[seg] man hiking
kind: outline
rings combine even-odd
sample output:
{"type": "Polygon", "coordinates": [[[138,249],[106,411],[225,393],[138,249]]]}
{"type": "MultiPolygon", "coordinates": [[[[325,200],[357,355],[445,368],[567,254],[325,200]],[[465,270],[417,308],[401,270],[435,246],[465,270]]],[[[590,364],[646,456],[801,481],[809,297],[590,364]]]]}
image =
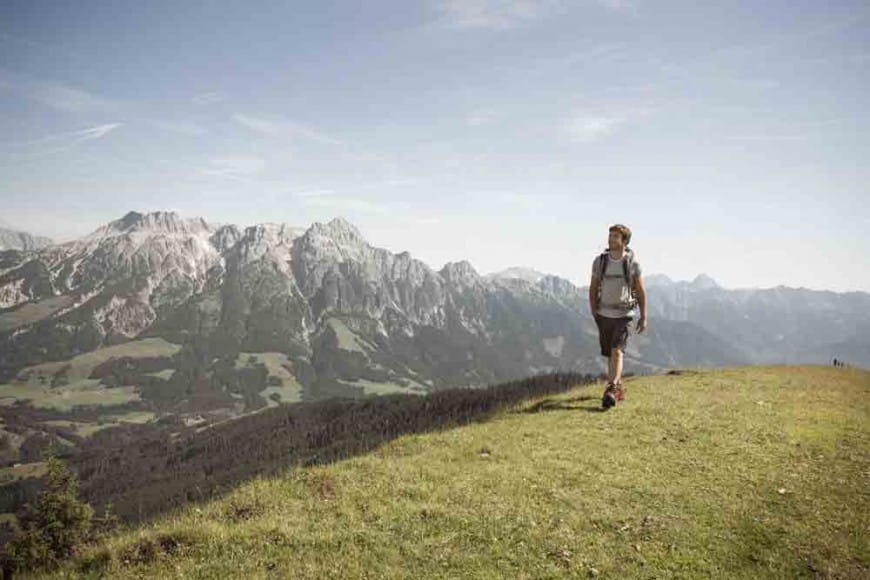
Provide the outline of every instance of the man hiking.
{"type": "Polygon", "coordinates": [[[634,259],[634,254],[628,247],[631,237],[631,230],[621,223],[609,227],[608,250],[594,259],[589,295],[590,308],[599,330],[599,340],[602,356],[608,357],[608,383],[602,399],[602,407],[607,410],[625,397],[622,385],[623,355],[630,333],[629,327],[635,312],[635,307],[639,306],[639,317],[637,323],[637,333],[645,332],[647,318],[646,297],[640,264],[634,259]]]}

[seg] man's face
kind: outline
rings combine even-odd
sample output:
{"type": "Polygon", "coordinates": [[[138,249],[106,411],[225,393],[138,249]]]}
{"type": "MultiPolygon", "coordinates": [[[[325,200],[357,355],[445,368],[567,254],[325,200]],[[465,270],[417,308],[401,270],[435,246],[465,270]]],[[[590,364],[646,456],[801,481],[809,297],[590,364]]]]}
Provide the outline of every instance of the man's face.
{"type": "Polygon", "coordinates": [[[615,250],[624,247],[624,243],[622,234],[616,230],[610,230],[609,235],[608,242],[609,248],[615,250]]]}

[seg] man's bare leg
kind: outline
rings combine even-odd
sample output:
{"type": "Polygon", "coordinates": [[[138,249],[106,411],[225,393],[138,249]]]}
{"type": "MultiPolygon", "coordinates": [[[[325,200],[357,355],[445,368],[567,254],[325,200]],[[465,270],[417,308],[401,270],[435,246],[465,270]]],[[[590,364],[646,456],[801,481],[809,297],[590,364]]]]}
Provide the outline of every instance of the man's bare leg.
{"type": "Polygon", "coordinates": [[[621,349],[617,348],[613,348],[611,351],[611,355],[609,358],[609,379],[612,384],[617,385],[621,383],[623,368],[623,353],[621,349]]]}
{"type": "Polygon", "coordinates": [[[623,369],[623,351],[614,347],[611,351],[608,363],[608,374],[609,384],[602,399],[602,406],[605,410],[614,406],[618,401],[624,399],[619,384],[621,381],[623,369]]]}

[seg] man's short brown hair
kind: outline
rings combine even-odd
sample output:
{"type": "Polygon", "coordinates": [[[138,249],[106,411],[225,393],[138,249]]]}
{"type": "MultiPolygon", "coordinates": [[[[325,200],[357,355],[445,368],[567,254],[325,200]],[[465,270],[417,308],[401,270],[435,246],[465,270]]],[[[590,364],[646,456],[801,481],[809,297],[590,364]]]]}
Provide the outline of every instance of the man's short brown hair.
{"type": "Polygon", "coordinates": [[[626,247],[630,242],[632,234],[630,228],[622,224],[615,224],[610,227],[608,231],[618,231],[622,236],[626,247]]]}

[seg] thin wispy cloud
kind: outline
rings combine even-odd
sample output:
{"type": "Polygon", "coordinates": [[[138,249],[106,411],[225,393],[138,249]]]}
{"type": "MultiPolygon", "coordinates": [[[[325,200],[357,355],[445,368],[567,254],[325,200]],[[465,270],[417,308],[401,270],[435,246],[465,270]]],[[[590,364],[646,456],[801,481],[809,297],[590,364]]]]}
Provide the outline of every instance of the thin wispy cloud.
{"type": "Polygon", "coordinates": [[[556,0],[440,0],[433,6],[438,16],[437,23],[450,28],[471,29],[491,29],[498,30],[511,28],[538,20],[557,12],[563,7],[563,2],[556,0]]]}
{"type": "Polygon", "coordinates": [[[797,134],[784,134],[780,135],[774,134],[749,134],[745,135],[738,135],[726,136],[725,139],[730,141],[745,142],[784,142],[805,141],[809,139],[809,135],[797,134]]]}
{"type": "Polygon", "coordinates": [[[840,54],[800,59],[802,64],[818,66],[825,66],[833,64],[839,65],[842,64],[861,66],[870,63],[870,53],[859,53],[849,54],[840,54]]]}
{"type": "Polygon", "coordinates": [[[16,35],[12,35],[7,33],[0,32],[0,42],[22,45],[31,48],[45,49],[46,48],[53,48],[46,43],[30,40],[16,35]]]}
{"type": "Polygon", "coordinates": [[[609,137],[629,123],[634,124],[661,108],[661,103],[648,99],[643,99],[635,102],[603,102],[588,104],[579,107],[569,114],[562,124],[562,130],[574,143],[592,143],[609,137]]]}
{"type": "Polygon", "coordinates": [[[536,205],[539,199],[535,196],[530,194],[512,193],[506,193],[501,195],[502,201],[506,204],[524,207],[530,207],[536,205]]]}
{"type": "Polygon", "coordinates": [[[227,98],[224,94],[217,92],[208,92],[195,95],[190,100],[192,104],[202,106],[223,102],[227,98]]]}
{"type": "Polygon", "coordinates": [[[76,142],[86,141],[101,138],[122,125],[119,123],[110,123],[83,130],[75,133],[76,137],[76,142]]]}
{"type": "Polygon", "coordinates": [[[591,143],[602,139],[610,135],[621,125],[625,123],[626,119],[618,116],[596,114],[578,113],[570,117],[565,124],[565,130],[571,141],[578,143],[591,143]]]}
{"type": "Polygon", "coordinates": [[[84,90],[59,84],[38,84],[27,88],[29,96],[47,106],[60,111],[79,113],[100,112],[115,110],[118,106],[112,101],[95,95],[84,90]]]}
{"type": "Polygon", "coordinates": [[[365,214],[384,215],[397,215],[405,208],[398,208],[392,204],[379,203],[364,199],[351,197],[325,196],[321,195],[302,198],[306,205],[330,209],[342,212],[356,212],[365,214]]]}
{"type": "Polygon", "coordinates": [[[306,199],[317,198],[321,198],[325,196],[331,196],[335,194],[335,191],[331,189],[316,189],[312,190],[306,190],[290,193],[296,197],[306,199]]]}
{"type": "Polygon", "coordinates": [[[376,189],[400,187],[405,187],[414,185],[418,185],[422,182],[418,179],[410,178],[398,178],[394,179],[389,179],[353,186],[357,189],[376,189]]]}
{"type": "Polygon", "coordinates": [[[85,142],[102,139],[123,125],[120,123],[109,123],[74,131],[47,135],[33,140],[5,145],[13,150],[13,157],[25,160],[39,158],[65,151],[85,142]]]}
{"type": "Polygon", "coordinates": [[[201,169],[200,173],[210,176],[231,178],[251,176],[262,172],[266,165],[265,160],[257,157],[238,156],[236,157],[223,157],[210,159],[207,167],[201,169]]]}
{"type": "Polygon", "coordinates": [[[77,113],[109,112],[116,111],[121,107],[119,102],[99,96],[85,90],[60,83],[35,81],[0,70],[0,89],[10,90],[20,94],[25,98],[62,112],[77,113]]]}
{"type": "MultiPolygon", "coordinates": [[[[765,42],[750,44],[741,44],[722,47],[705,56],[698,59],[694,64],[710,66],[711,61],[717,62],[721,60],[738,61],[757,61],[761,59],[771,59],[776,52],[785,55],[789,55],[822,38],[835,35],[841,35],[850,28],[864,25],[869,13],[863,14],[853,14],[815,23],[811,26],[798,30],[792,30],[767,36],[765,42]]],[[[829,62],[829,56],[820,55],[813,60],[821,64],[829,62]]],[[[843,57],[839,54],[838,59],[843,57]]]]}
{"type": "Polygon", "coordinates": [[[278,121],[245,114],[234,114],[233,120],[249,129],[270,137],[302,138],[324,144],[333,145],[344,145],[342,141],[323,132],[298,123],[280,120],[278,121]]]}
{"type": "Polygon", "coordinates": [[[621,12],[625,12],[633,14],[637,14],[637,7],[636,3],[630,0],[596,0],[598,4],[610,10],[621,12]]]}
{"type": "Polygon", "coordinates": [[[233,120],[242,125],[256,132],[273,137],[280,136],[282,133],[281,127],[276,123],[248,115],[237,114],[233,116],[233,120]]]}
{"type": "Polygon", "coordinates": [[[628,58],[628,45],[624,43],[606,43],[593,46],[584,50],[578,51],[560,59],[560,64],[570,65],[580,63],[592,63],[611,62],[621,58],[628,58]]]}
{"type": "Polygon", "coordinates": [[[510,63],[495,68],[509,77],[520,77],[527,82],[534,78],[541,77],[549,78],[555,75],[573,74],[573,70],[579,67],[598,66],[605,64],[612,65],[626,61],[636,62],[637,57],[631,53],[629,44],[608,42],[593,45],[569,52],[560,49],[545,55],[531,55],[527,58],[515,60],[510,63]]]}
{"type": "Polygon", "coordinates": [[[481,109],[475,110],[468,114],[466,118],[466,123],[468,126],[477,127],[492,124],[498,119],[498,112],[493,109],[485,108],[487,109],[481,109]]]}
{"type": "Polygon", "coordinates": [[[330,145],[343,145],[342,141],[334,138],[320,131],[311,129],[303,125],[292,123],[288,124],[292,134],[299,135],[311,140],[330,145]]]}
{"type": "Polygon", "coordinates": [[[194,137],[204,136],[208,131],[195,123],[185,121],[166,121],[161,120],[153,122],[154,126],[169,132],[194,137]]]}

